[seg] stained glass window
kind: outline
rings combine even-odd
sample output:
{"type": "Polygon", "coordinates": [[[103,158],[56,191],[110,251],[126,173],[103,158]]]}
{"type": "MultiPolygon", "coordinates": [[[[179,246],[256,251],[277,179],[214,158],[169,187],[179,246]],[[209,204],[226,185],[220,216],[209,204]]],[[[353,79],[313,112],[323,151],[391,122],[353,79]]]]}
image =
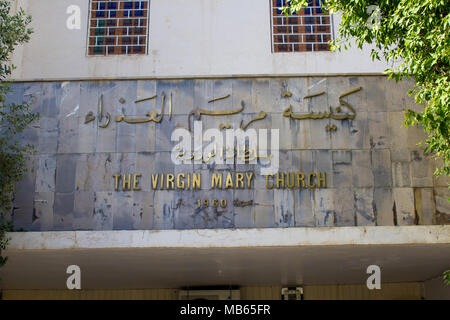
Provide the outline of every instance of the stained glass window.
{"type": "Polygon", "coordinates": [[[90,7],[89,28],[88,39],[88,55],[106,55],[129,54],[146,54],[148,47],[149,11],[149,0],[133,1],[109,0],[90,0],[90,7]]]}
{"type": "Polygon", "coordinates": [[[272,48],[273,52],[296,52],[319,51],[330,51],[330,46],[328,42],[332,39],[332,17],[324,9],[321,0],[309,0],[308,8],[303,8],[295,14],[287,16],[282,12],[281,8],[286,5],[286,0],[271,0],[272,30],[272,48]]]}

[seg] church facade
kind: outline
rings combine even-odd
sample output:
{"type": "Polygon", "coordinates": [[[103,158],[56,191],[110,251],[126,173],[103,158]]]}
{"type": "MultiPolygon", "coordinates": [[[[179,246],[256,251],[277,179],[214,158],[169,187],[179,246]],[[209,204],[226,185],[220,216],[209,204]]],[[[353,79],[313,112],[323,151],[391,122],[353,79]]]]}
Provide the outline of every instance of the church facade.
{"type": "Polygon", "coordinates": [[[34,32],[29,43],[17,49],[11,61],[17,65],[7,103],[29,103],[40,118],[20,138],[36,147],[37,153],[29,158],[29,173],[19,185],[11,218],[16,231],[10,233],[9,261],[1,271],[3,299],[69,299],[116,298],[158,299],[200,298],[223,299],[416,299],[449,298],[449,290],[442,285],[441,273],[448,268],[450,250],[448,177],[432,174],[440,164],[418,144],[426,138],[421,127],[404,127],[404,109],[421,110],[407,91],[415,85],[412,78],[397,83],[383,75],[386,64],[370,60],[370,48],[333,52],[327,42],[336,38],[340,15],[329,15],[316,0],[296,15],[287,17],[279,11],[284,1],[160,0],[134,1],[26,0],[14,2],[33,17],[34,32]],[[80,288],[69,288],[67,267],[76,266],[81,272],[80,288]],[[374,267],[381,275],[381,288],[370,288],[367,281],[374,267]]]}

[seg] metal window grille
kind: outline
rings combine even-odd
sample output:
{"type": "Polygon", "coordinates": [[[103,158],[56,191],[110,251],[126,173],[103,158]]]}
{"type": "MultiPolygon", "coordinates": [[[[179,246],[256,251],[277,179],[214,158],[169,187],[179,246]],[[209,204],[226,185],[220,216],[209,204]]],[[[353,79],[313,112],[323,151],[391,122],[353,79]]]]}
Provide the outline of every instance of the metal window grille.
{"type": "Polygon", "coordinates": [[[87,55],[113,55],[146,54],[148,50],[149,6],[149,0],[132,1],[112,0],[90,0],[87,55]]]}
{"type": "Polygon", "coordinates": [[[272,42],[272,52],[297,52],[320,51],[330,51],[330,46],[328,42],[332,39],[332,17],[324,9],[322,5],[322,0],[309,0],[308,7],[302,9],[295,14],[286,16],[282,11],[282,7],[286,5],[286,0],[271,0],[272,42]]]}

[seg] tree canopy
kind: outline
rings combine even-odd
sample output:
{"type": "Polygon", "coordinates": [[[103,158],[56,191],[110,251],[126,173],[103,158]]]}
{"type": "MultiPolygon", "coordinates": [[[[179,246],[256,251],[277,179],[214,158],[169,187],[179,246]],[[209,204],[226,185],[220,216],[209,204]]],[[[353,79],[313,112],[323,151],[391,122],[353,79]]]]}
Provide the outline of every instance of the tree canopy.
{"type": "MultiPolygon", "coordinates": [[[[359,49],[368,44],[374,45],[371,51],[372,59],[384,60],[393,66],[385,71],[390,77],[398,81],[405,77],[413,77],[415,81],[415,86],[409,93],[414,95],[415,101],[424,108],[419,113],[409,108],[405,113],[404,125],[408,126],[420,124],[427,134],[425,151],[441,159],[443,163],[441,167],[436,170],[436,174],[443,174],[450,175],[450,141],[449,137],[450,117],[449,105],[450,101],[449,65],[450,49],[450,21],[449,12],[450,6],[448,0],[324,0],[321,5],[332,13],[339,13],[343,18],[338,30],[339,39],[335,39],[332,44],[332,50],[339,50],[349,47],[353,41],[359,49]]],[[[285,14],[292,14],[307,6],[312,1],[302,0],[286,0],[284,10],[285,14]]]]}
{"type": "Polygon", "coordinates": [[[12,13],[10,0],[0,0],[0,267],[5,264],[7,258],[1,257],[1,251],[6,248],[8,240],[5,236],[5,232],[11,230],[11,226],[9,215],[11,213],[14,194],[16,190],[16,184],[23,178],[26,171],[26,157],[33,149],[31,145],[24,145],[20,140],[18,135],[24,131],[26,127],[36,119],[38,115],[31,112],[29,103],[6,103],[5,96],[10,90],[9,84],[6,80],[11,74],[14,67],[9,60],[11,54],[17,45],[27,42],[30,38],[32,31],[28,26],[31,21],[31,17],[27,15],[20,8],[16,13],[12,13]]]}

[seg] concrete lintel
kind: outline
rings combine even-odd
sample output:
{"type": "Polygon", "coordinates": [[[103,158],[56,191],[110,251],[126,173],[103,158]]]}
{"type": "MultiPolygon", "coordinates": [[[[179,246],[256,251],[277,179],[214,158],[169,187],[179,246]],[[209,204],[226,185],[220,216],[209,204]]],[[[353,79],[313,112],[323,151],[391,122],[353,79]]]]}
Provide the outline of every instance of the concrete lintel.
{"type": "Polygon", "coordinates": [[[97,231],[28,232],[13,232],[8,234],[11,240],[7,250],[75,249],[128,248],[227,248],[250,247],[282,247],[344,245],[396,245],[419,244],[450,244],[450,225],[441,225],[437,226],[378,226],[356,227],[304,228],[237,229],[170,230],[97,231]]]}
{"type": "Polygon", "coordinates": [[[126,77],[114,76],[92,77],[75,77],[39,78],[19,78],[17,79],[9,78],[8,81],[17,83],[40,82],[64,82],[87,81],[122,81],[145,80],[184,80],[207,79],[233,79],[272,78],[297,78],[320,77],[355,77],[359,76],[364,77],[378,76],[388,77],[384,72],[361,72],[357,73],[353,72],[348,72],[346,73],[313,73],[271,74],[212,74],[214,75],[202,74],[174,75],[148,76],[132,76],[126,77]]]}

